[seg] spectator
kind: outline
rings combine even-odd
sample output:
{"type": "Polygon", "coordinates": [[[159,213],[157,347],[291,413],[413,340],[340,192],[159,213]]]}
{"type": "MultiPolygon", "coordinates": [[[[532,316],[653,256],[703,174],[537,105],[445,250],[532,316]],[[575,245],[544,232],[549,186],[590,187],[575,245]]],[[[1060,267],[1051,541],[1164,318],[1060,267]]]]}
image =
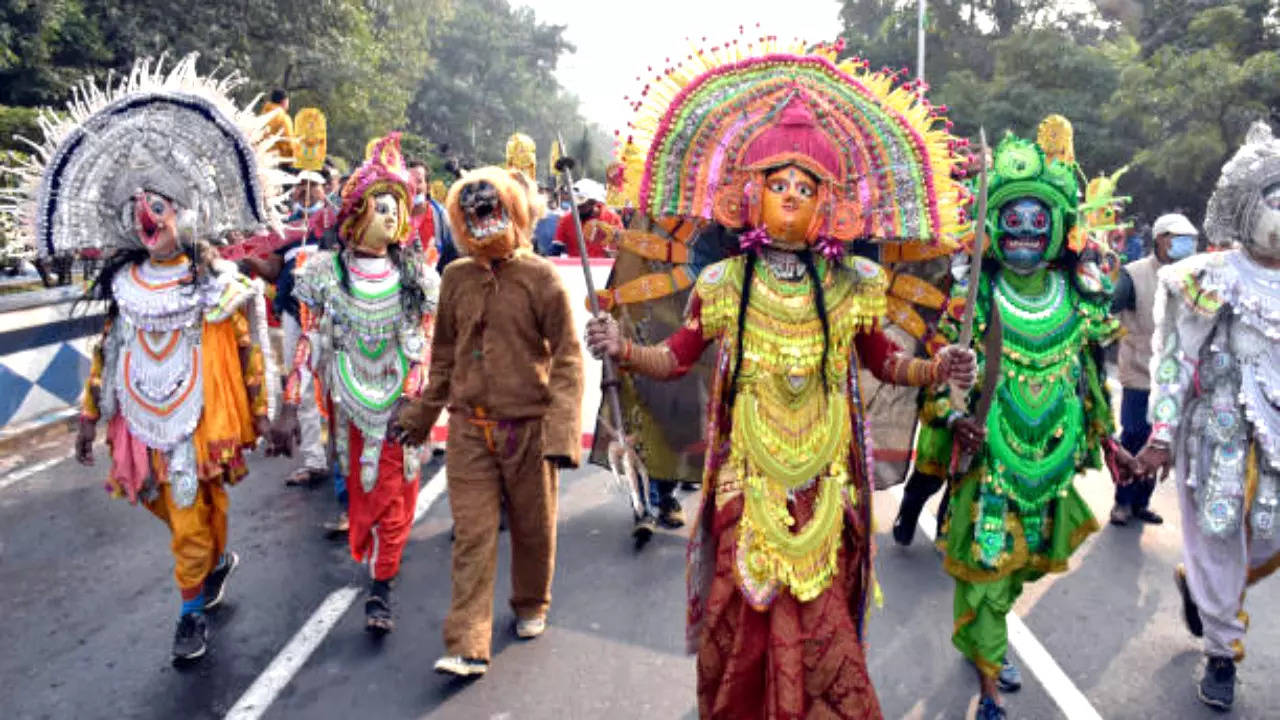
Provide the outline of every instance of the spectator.
{"type": "Polygon", "coordinates": [[[430,170],[423,160],[411,159],[406,166],[414,179],[413,218],[414,227],[425,228],[429,220],[431,228],[430,236],[439,258],[436,268],[442,275],[445,267],[460,257],[449,226],[447,215],[442,205],[429,195],[429,189],[431,182],[430,170]]]}
{"type": "MultiPolygon", "coordinates": [[[[573,194],[579,201],[577,208],[579,220],[584,223],[590,220],[598,220],[617,227],[623,227],[620,218],[604,205],[606,193],[605,187],[597,181],[587,178],[583,178],[574,183],[573,194]]],[[[572,258],[580,255],[577,236],[572,213],[565,213],[558,223],[555,234],[555,241],[563,245],[566,254],[572,258]]],[[[591,243],[587,248],[587,257],[600,258],[609,257],[608,249],[599,243],[591,243]]]]}
{"type": "Polygon", "coordinates": [[[535,249],[538,254],[549,257],[563,254],[564,246],[558,243],[555,236],[561,219],[571,207],[570,203],[566,200],[562,203],[558,200],[555,192],[547,189],[548,203],[548,214],[538,221],[534,228],[533,239],[535,249]]]}
{"type": "MultiPolygon", "coordinates": [[[[1157,289],[1157,272],[1162,266],[1188,257],[1196,251],[1198,231],[1184,215],[1173,213],[1158,217],[1152,230],[1154,237],[1154,254],[1126,264],[1121,270],[1110,310],[1118,316],[1127,334],[1121,339],[1118,362],[1119,376],[1123,391],[1121,407],[1121,445],[1130,453],[1136,455],[1144,446],[1152,429],[1148,419],[1152,341],[1155,325],[1153,312],[1157,289]]],[[[1110,515],[1110,524],[1122,526],[1135,517],[1145,523],[1160,524],[1164,519],[1148,507],[1155,483],[1155,477],[1135,478],[1131,484],[1116,487],[1114,505],[1110,515]]]]}

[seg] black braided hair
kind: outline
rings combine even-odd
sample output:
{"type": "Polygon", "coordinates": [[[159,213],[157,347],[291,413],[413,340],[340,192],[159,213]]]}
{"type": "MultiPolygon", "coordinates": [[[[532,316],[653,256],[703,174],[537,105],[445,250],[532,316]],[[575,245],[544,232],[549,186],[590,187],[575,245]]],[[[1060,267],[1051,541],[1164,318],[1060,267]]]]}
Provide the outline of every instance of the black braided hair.
{"type": "MultiPolygon", "coordinates": [[[[815,307],[823,332],[823,351],[819,377],[825,394],[828,390],[826,379],[826,371],[830,346],[830,329],[828,313],[825,304],[825,292],[821,281],[818,275],[812,252],[808,247],[798,254],[805,266],[806,272],[812,284],[815,307]]],[[[831,272],[835,271],[836,264],[832,263],[831,272]]]]}
{"type": "MultiPolygon", "coordinates": [[[[105,260],[92,281],[81,296],[74,301],[71,308],[71,315],[79,312],[83,306],[95,302],[107,302],[106,318],[110,319],[118,316],[118,306],[114,297],[113,282],[115,275],[121,270],[146,261],[151,257],[147,249],[139,247],[118,247],[105,260]]],[[[179,252],[187,257],[191,268],[191,278],[185,283],[193,293],[200,280],[201,263],[199,250],[191,245],[179,244],[179,252]]]]}
{"type": "Polygon", "coordinates": [[[737,331],[734,367],[726,399],[726,406],[732,407],[736,398],[738,381],[744,356],[744,337],[746,328],[745,324],[749,302],[749,298],[754,277],[757,258],[756,250],[747,250],[744,254],[745,267],[743,284],[740,294],[740,300],[737,318],[737,331]]]}

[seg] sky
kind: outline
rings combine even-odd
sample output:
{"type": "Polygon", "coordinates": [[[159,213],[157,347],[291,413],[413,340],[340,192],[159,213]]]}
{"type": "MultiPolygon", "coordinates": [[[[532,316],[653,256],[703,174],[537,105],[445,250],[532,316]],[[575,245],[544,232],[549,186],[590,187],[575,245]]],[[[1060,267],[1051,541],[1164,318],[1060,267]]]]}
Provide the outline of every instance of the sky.
{"type": "Polygon", "coordinates": [[[580,98],[582,114],[612,135],[614,130],[624,130],[632,112],[623,97],[636,94],[636,74],[647,74],[647,66],[661,67],[665,57],[684,57],[690,50],[689,37],[699,46],[708,46],[737,37],[739,24],[745,26],[748,35],[773,34],[784,40],[799,37],[809,42],[834,41],[841,30],[838,0],[692,0],[513,0],[513,4],[531,6],[540,22],[567,26],[564,36],[578,51],[560,57],[556,74],[561,84],[580,98]]]}

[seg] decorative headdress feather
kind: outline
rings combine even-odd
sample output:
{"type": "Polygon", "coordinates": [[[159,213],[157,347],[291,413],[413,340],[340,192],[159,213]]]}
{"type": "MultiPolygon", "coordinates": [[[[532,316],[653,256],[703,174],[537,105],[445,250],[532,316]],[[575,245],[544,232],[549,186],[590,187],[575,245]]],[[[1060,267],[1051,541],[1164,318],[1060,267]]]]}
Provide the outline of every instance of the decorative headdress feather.
{"type": "Polygon", "coordinates": [[[740,46],[737,41],[691,53],[685,61],[656,75],[633,104],[636,115],[617,157],[626,167],[625,185],[641,211],[650,216],[729,219],[736,213],[749,217],[749,209],[741,206],[756,174],[770,166],[794,163],[819,176],[827,190],[820,207],[823,225],[818,232],[839,239],[910,240],[953,249],[968,228],[966,187],[951,177],[958,143],[941,111],[924,99],[922,83],[897,84],[897,73],[868,71],[865,61],[834,61],[842,45],[821,45],[811,52],[799,43],[783,45],[768,37],[740,46]]]}
{"type": "Polygon", "coordinates": [[[34,152],[24,164],[6,169],[18,177],[18,185],[0,195],[0,209],[15,215],[26,232],[31,233],[40,254],[51,255],[87,248],[142,247],[133,226],[129,200],[138,188],[157,193],[175,201],[197,238],[215,237],[229,230],[247,231],[278,220],[271,210],[288,175],[280,170],[264,117],[236,105],[228,94],[245,80],[237,73],[201,77],[196,71],[196,54],[187,55],[166,71],[163,58],[137,60],[130,73],[116,84],[109,78],[104,89],[90,79],[76,87],[64,113],[44,112],[39,120],[43,136],[40,141],[22,138],[34,152]]]}

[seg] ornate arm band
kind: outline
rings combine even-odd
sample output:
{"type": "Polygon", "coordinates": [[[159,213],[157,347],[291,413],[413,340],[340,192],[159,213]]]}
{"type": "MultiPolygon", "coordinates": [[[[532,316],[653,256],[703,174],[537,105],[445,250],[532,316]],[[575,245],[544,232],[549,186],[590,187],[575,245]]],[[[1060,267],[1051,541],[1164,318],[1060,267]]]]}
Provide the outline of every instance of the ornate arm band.
{"type": "Polygon", "coordinates": [[[678,366],[678,362],[674,354],[668,346],[663,344],[649,346],[645,345],[637,346],[629,340],[624,340],[622,352],[619,361],[624,369],[658,379],[665,379],[671,377],[675,372],[678,366]]]}
{"type": "Polygon", "coordinates": [[[942,359],[940,355],[930,360],[918,359],[899,353],[890,358],[889,363],[890,369],[887,375],[892,378],[894,384],[907,386],[918,387],[940,384],[942,375],[942,359]]]}

